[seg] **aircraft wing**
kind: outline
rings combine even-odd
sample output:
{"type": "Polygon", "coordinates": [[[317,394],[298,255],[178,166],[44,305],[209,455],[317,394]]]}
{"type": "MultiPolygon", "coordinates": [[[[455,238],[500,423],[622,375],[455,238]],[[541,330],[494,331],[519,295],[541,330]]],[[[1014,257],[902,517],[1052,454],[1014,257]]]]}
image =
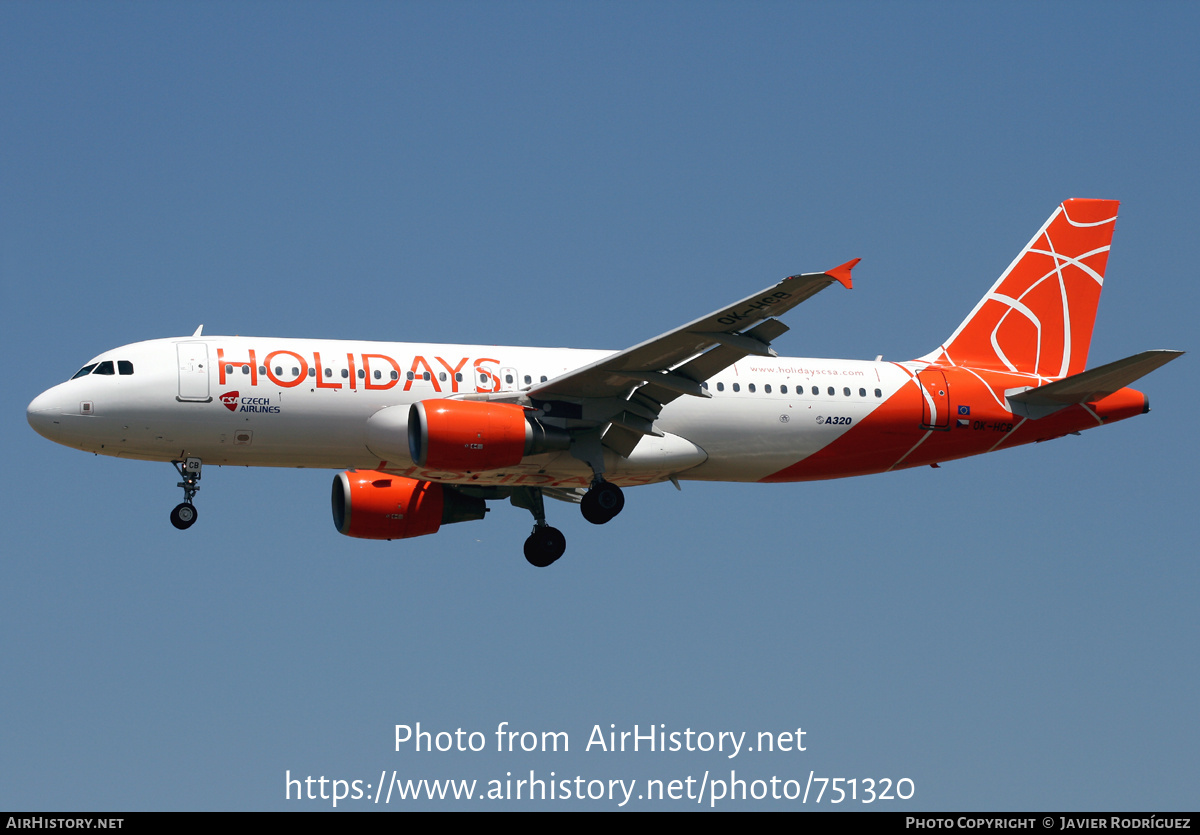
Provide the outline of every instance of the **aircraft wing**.
{"type": "Polygon", "coordinates": [[[683,395],[711,397],[701,383],[748,355],[776,356],[769,342],[789,329],[776,318],[834,282],[851,287],[851,271],[860,258],[827,271],[790,276],[770,287],[673,330],[528,389],[526,394],[533,405],[546,410],[548,414],[598,423],[611,422],[604,436],[604,445],[627,456],[644,434],[659,435],[652,425],[664,405],[683,395]]]}

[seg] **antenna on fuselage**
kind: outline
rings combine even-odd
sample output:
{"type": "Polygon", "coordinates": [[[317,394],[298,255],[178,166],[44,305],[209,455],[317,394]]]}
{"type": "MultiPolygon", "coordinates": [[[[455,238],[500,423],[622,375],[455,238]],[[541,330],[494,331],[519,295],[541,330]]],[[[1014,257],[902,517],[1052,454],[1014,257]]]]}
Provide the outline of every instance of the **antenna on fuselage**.
{"type": "Polygon", "coordinates": [[[194,337],[198,337],[202,335],[203,325],[204,324],[200,324],[192,336],[194,337]]]}

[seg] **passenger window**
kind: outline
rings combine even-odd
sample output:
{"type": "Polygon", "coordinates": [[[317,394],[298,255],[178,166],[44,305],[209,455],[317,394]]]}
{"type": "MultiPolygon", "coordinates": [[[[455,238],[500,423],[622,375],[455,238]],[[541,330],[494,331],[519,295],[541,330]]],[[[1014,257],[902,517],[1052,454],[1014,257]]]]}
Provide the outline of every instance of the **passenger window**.
{"type": "Polygon", "coordinates": [[[265,366],[260,366],[259,369],[259,374],[265,375],[266,374],[266,370],[265,366]]]}
{"type": "Polygon", "coordinates": [[[241,367],[241,369],[243,374],[249,374],[251,370],[250,366],[245,364],[241,367]]]}
{"type": "Polygon", "coordinates": [[[733,383],[732,385],[732,389],[735,393],[740,391],[740,384],[738,383],[733,383]]]}
{"type": "Polygon", "coordinates": [[[722,392],[724,391],[724,386],[723,382],[718,382],[717,385],[717,391],[722,392]]]}
{"type": "Polygon", "coordinates": [[[544,375],[543,374],[540,378],[540,382],[546,382],[548,378],[544,375]]]}
{"type": "Polygon", "coordinates": [[[422,373],[422,377],[424,381],[430,381],[431,377],[431,373],[427,371],[422,373]]]}
{"type": "Polygon", "coordinates": [[[524,378],[524,382],[526,385],[530,385],[532,381],[532,379],[530,375],[525,375],[524,378]]]}
{"type": "Polygon", "coordinates": [[[327,366],[324,370],[324,375],[327,379],[332,377],[332,369],[328,367],[327,366]]]}
{"type": "Polygon", "coordinates": [[[860,388],[859,391],[859,396],[862,397],[866,397],[866,392],[865,388],[860,388]]]}
{"type": "Polygon", "coordinates": [[[358,369],[357,372],[357,376],[360,380],[365,378],[365,371],[362,369],[358,369]]]}
{"type": "Polygon", "coordinates": [[[100,375],[113,375],[115,372],[113,361],[104,361],[96,366],[94,373],[100,375]]]}
{"type": "Polygon", "coordinates": [[[117,364],[119,374],[125,376],[131,375],[134,373],[133,364],[129,361],[118,361],[117,364]]]}
{"type": "Polygon", "coordinates": [[[373,373],[374,378],[378,380],[379,379],[381,379],[381,371],[376,369],[373,373]]]}
{"type": "Polygon", "coordinates": [[[276,376],[282,376],[283,370],[282,372],[282,367],[278,366],[274,367],[274,372],[276,376]]]}
{"type": "Polygon", "coordinates": [[[813,396],[819,395],[819,389],[817,386],[813,386],[811,390],[812,395],[815,395],[813,396]]]}
{"type": "Polygon", "coordinates": [[[392,370],[390,373],[390,379],[394,380],[398,380],[399,378],[398,372],[396,370],[392,370]]]}
{"type": "Polygon", "coordinates": [[[513,376],[510,374],[505,374],[505,383],[510,385],[513,384],[514,380],[513,376]]]}
{"type": "Polygon", "coordinates": [[[874,393],[877,398],[881,398],[882,394],[881,389],[875,388],[874,393]]]}
{"type": "Polygon", "coordinates": [[[344,380],[345,379],[349,377],[349,374],[348,369],[341,369],[341,376],[344,380]]]}
{"type": "MultiPolygon", "coordinates": [[[[292,367],[291,372],[293,376],[298,377],[300,376],[300,372],[298,367],[292,367]]],[[[280,373],[278,370],[276,374],[280,373]]]]}
{"type": "Polygon", "coordinates": [[[848,387],[844,387],[843,390],[843,394],[848,397],[851,396],[851,389],[848,387]]]}
{"type": "Polygon", "coordinates": [[[786,395],[788,392],[788,387],[785,385],[781,385],[780,388],[780,393],[786,395]]]}
{"type": "Polygon", "coordinates": [[[444,372],[439,372],[438,376],[440,381],[444,382],[447,380],[447,376],[446,372],[442,371],[444,372]]]}
{"type": "Polygon", "coordinates": [[[827,392],[829,396],[834,396],[835,394],[835,388],[831,386],[827,388],[827,392]]]}
{"type": "Polygon", "coordinates": [[[308,376],[311,378],[315,377],[315,368],[311,367],[308,370],[308,376]]]}
{"type": "Polygon", "coordinates": [[[772,390],[770,384],[768,384],[764,386],[764,392],[770,394],[772,390]]]}
{"type": "Polygon", "coordinates": [[[748,385],[748,391],[753,394],[756,390],[756,386],[752,383],[748,385]]]}
{"type": "Polygon", "coordinates": [[[458,383],[463,381],[463,376],[461,372],[457,372],[456,374],[455,372],[455,379],[458,383]]]}
{"type": "Polygon", "coordinates": [[[415,378],[414,372],[410,370],[411,371],[408,371],[406,375],[406,379],[410,381],[414,380],[415,378]]]}
{"type": "Polygon", "coordinates": [[[96,367],[96,364],[91,364],[85,366],[79,370],[76,374],[71,377],[71,379],[79,378],[87,375],[93,371],[96,367]]]}

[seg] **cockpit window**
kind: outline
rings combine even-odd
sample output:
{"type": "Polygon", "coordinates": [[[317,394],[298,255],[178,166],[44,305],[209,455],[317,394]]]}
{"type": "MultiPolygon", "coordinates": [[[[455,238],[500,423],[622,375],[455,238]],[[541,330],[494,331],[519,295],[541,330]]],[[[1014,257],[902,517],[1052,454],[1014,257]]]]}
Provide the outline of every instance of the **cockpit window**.
{"type": "Polygon", "coordinates": [[[123,376],[132,375],[134,371],[132,362],[128,361],[118,361],[117,364],[119,374],[123,376]]]}
{"type": "Polygon", "coordinates": [[[78,371],[71,379],[79,378],[85,376],[89,374],[96,368],[96,364],[94,363],[85,366],[78,371]]]}
{"type": "Polygon", "coordinates": [[[114,365],[113,361],[105,361],[98,364],[95,369],[94,373],[98,375],[114,375],[115,373],[114,365]]]}

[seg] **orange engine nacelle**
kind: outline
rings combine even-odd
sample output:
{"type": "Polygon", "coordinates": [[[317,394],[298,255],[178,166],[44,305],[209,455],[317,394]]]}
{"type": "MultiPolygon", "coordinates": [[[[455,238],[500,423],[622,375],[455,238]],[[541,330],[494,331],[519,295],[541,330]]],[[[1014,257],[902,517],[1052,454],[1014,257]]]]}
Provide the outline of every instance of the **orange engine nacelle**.
{"type": "Polygon", "coordinates": [[[427,400],[414,403],[409,411],[408,432],[411,457],[418,466],[450,470],[477,472],[517,465],[526,456],[548,451],[567,449],[571,440],[565,430],[546,426],[526,416],[526,409],[514,404],[451,400],[427,400]]]}
{"type": "Polygon", "coordinates": [[[421,481],[376,471],[349,470],[334,477],[332,492],[332,507],[335,526],[343,534],[357,538],[390,540],[415,537],[436,533],[441,525],[483,518],[487,508],[483,499],[470,497],[439,483],[421,481]]]}

